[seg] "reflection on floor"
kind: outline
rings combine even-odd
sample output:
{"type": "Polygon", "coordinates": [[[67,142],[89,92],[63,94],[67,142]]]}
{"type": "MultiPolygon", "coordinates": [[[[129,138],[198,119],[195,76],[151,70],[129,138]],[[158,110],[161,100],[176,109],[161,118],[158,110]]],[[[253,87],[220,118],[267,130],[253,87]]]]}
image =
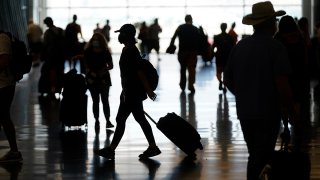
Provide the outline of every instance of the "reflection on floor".
{"type": "MultiPolygon", "coordinates": [[[[223,180],[244,180],[246,172],[247,152],[239,123],[236,117],[235,100],[233,95],[229,93],[223,95],[218,89],[218,83],[215,77],[215,65],[205,65],[200,60],[197,69],[196,92],[193,96],[187,92],[182,94],[178,86],[179,76],[179,66],[175,55],[162,55],[159,62],[153,54],[150,61],[157,67],[160,77],[156,101],[146,100],[144,104],[145,110],[157,120],[168,112],[174,112],[181,116],[196,128],[202,137],[203,151],[197,150],[197,160],[189,161],[185,158],[185,154],[172,143],[152,124],[156,140],[162,152],[159,156],[146,160],[139,160],[138,155],[146,149],[147,145],[144,135],[131,115],[128,120],[125,134],[116,152],[116,158],[114,162],[107,161],[93,154],[93,149],[100,148],[108,145],[113,136],[113,129],[106,130],[102,111],[100,118],[100,131],[95,131],[91,97],[88,100],[88,128],[74,129],[63,132],[59,120],[59,113],[60,99],[40,98],[37,93],[37,85],[40,67],[33,68],[31,73],[18,84],[12,110],[12,117],[16,125],[18,144],[24,159],[23,164],[7,165],[0,165],[0,179],[40,180],[45,179],[131,179],[158,179],[223,180]]],[[[311,180],[320,179],[320,146],[319,105],[312,103],[312,125],[310,141],[310,152],[312,164],[312,171],[311,180]]],[[[111,107],[111,121],[115,124],[115,118],[119,102],[119,94],[121,89],[118,64],[119,55],[113,55],[115,67],[111,72],[113,86],[111,87],[109,100],[111,107]]],[[[2,130],[0,136],[0,157],[8,150],[8,145],[2,130]]]]}

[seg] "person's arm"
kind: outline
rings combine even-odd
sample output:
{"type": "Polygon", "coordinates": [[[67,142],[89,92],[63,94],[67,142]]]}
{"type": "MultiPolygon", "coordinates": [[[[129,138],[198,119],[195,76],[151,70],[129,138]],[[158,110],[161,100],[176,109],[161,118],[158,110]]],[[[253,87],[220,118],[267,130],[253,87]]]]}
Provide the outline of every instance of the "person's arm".
{"type": "Polygon", "coordinates": [[[107,53],[107,59],[106,64],[107,70],[109,70],[113,69],[113,62],[111,54],[108,50],[107,53]]]}
{"type": "Polygon", "coordinates": [[[170,45],[174,45],[175,40],[178,35],[179,29],[179,27],[178,27],[175,32],[172,38],[171,39],[170,45]]]}
{"type": "Polygon", "coordinates": [[[276,77],[276,85],[280,98],[281,101],[284,107],[286,108],[285,111],[287,111],[289,118],[289,122],[294,125],[295,125],[299,123],[300,109],[299,105],[294,101],[293,97],[293,93],[287,76],[278,76],[280,77],[276,77]]]}
{"type": "Polygon", "coordinates": [[[82,40],[84,40],[81,27],[82,26],[78,25],[78,31],[82,40]]]}
{"type": "Polygon", "coordinates": [[[0,71],[4,70],[5,69],[9,66],[10,60],[10,55],[8,54],[0,54],[0,71]]]}
{"type": "Polygon", "coordinates": [[[0,72],[8,67],[10,62],[11,42],[10,38],[6,35],[4,34],[0,34],[0,72]]]}
{"type": "Polygon", "coordinates": [[[233,57],[234,59],[233,52],[234,51],[233,49],[230,53],[229,57],[228,58],[227,64],[224,70],[223,75],[223,83],[228,89],[231,93],[235,95],[234,85],[233,74],[233,60],[234,62],[233,57]]]}

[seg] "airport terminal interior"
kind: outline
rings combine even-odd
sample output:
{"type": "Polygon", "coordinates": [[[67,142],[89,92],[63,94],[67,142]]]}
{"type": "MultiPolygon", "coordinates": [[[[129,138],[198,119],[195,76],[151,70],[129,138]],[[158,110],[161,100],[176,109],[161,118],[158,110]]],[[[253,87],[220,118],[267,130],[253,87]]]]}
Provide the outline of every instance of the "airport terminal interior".
{"type": "MultiPolygon", "coordinates": [[[[59,118],[59,109],[62,95],[55,98],[45,97],[39,97],[37,89],[40,67],[33,67],[31,72],[17,85],[12,111],[12,118],[15,122],[18,145],[24,158],[22,166],[0,166],[0,179],[38,180],[43,179],[118,179],[139,180],[143,179],[184,180],[246,180],[246,166],[248,155],[240,124],[236,116],[235,99],[231,92],[224,93],[218,89],[218,82],[215,76],[216,69],[214,64],[205,64],[200,58],[198,62],[195,95],[188,92],[182,93],[178,84],[179,80],[179,65],[175,55],[161,54],[161,61],[157,61],[157,56],[152,53],[150,60],[160,73],[159,85],[156,91],[157,99],[153,101],[149,99],[144,102],[145,111],[157,121],[168,113],[173,112],[182,117],[198,130],[204,149],[196,151],[197,159],[193,161],[188,160],[185,153],[174,144],[150,121],[156,141],[162,152],[161,154],[147,160],[139,160],[138,156],[147,148],[148,144],[142,131],[138,124],[130,114],[128,119],[125,134],[116,152],[114,161],[108,161],[101,157],[94,155],[93,150],[107,146],[113,136],[114,128],[106,129],[102,111],[100,117],[100,131],[96,131],[94,127],[95,122],[92,112],[92,103],[89,91],[87,114],[88,124],[87,128],[62,128],[59,118]]],[[[311,106],[312,126],[309,132],[308,147],[311,160],[311,180],[320,179],[320,160],[319,104],[312,102],[311,106]]],[[[111,108],[111,121],[115,124],[115,117],[117,113],[121,88],[119,67],[118,66],[119,55],[113,55],[115,67],[111,72],[112,82],[109,99],[111,108]]],[[[0,130],[0,155],[5,154],[9,148],[5,137],[0,130]]],[[[66,72],[68,68],[66,63],[66,72]]]]}
{"type": "MultiPolygon", "coordinates": [[[[195,93],[191,93],[187,90],[183,93],[179,86],[179,74],[180,68],[177,58],[177,54],[166,54],[165,50],[175,27],[183,22],[184,13],[197,12],[207,4],[196,5],[197,1],[187,0],[182,4],[171,4],[168,13],[162,12],[167,7],[160,4],[156,15],[147,18],[151,21],[154,17],[159,15],[159,22],[164,24],[163,28],[168,28],[161,37],[160,52],[160,60],[152,50],[149,59],[159,73],[159,84],[155,91],[157,98],[153,101],[149,99],[145,100],[143,105],[146,112],[156,121],[167,114],[173,112],[180,116],[194,127],[200,133],[203,150],[197,149],[196,154],[196,159],[191,159],[161,132],[154,123],[150,121],[156,142],[162,153],[157,156],[147,159],[139,159],[139,155],[148,147],[148,143],[139,125],[131,114],[127,120],[125,133],[116,151],[114,161],[107,160],[94,154],[94,150],[108,146],[113,137],[115,128],[107,128],[100,103],[100,128],[96,129],[92,109],[92,102],[89,91],[85,92],[88,96],[87,111],[87,126],[67,128],[62,126],[60,119],[60,107],[63,96],[57,93],[55,97],[47,96],[40,96],[38,92],[38,83],[43,63],[32,67],[31,72],[25,76],[17,85],[11,111],[12,119],[16,127],[17,143],[23,157],[23,163],[5,164],[0,164],[0,180],[41,180],[45,179],[60,180],[110,179],[119,180],[245,180],[248,157],[247,149],[237,115],[234,95],[228,91],[225,93],[218,88],[219,84],[216,75],[215,58],[211,63],[203,61],[199,55],[196,71],[195,93]],[[178,8],[181,16],[170,19],[168,14],[174,12],[173,7],[178,8]]],[[[97,22],[86,17],[86,21],[82,21],[80,11],[84,10],[84,17],[88,10],[94,8],[99,9],[97,4],[93,5],[86,1],[61,1],[50,0],[44,1],[34,0],[33,5],[42,7],[41,13],[37,12],[34,18],[38,23],[43,25],[41,19],[50,15],[62,28],[70,21],[73,14],[79,14],[79,23],[85,25],[85,36],[87,40],[91,37],[91,32],[97,22]],[[56,12],[68,12],[65,16],[56,12]],[[44,17],[42,10],[47,10],[44,17]]],[[[310,180],[320,180],[320,102],[314,99],[314,88],[319,81],[310,80],[310,126],[305,135],[307,144],[307,151],[310,157],[311,165],[310,180]]],[[[120,101],[121,84],[119,62],[121,46],[117,40],[116,34],[112,32],[111,47],[114,67],[110,72],[112,83],[110,90],[109,99],[111,111],[110,121],[116,125],[115,119],[120,101]]],[[[121,5],[116,3],[106,9],[115,13],[121,9],[127,12],[125,18],[115,18],[120,15],[110,17],[104,16],[100,10],[95,13],[102,17],[98,20],[103,25],[105,19],[110,19],[114,26],[114,30],[129,19],[133,22],[140,21],[139,17],[132,16],[132,12],[139,8],[130,0],[121,0],[121,5]]],[[[235,14],[239,34],[244,33],[250,34],[251,29],[243,28],[241,24],[242,15],[250,12],[253,1],[242,2],[230,7],[234,9],[242,8],[235,14]]],[[[280,1],[273,1],[280,4],[276,9],[288,7],[293,14],[298,17],[302,15],[301,1],[280,1]]],[[[9,150],[9,145],[1,128],[0,131],[0,157],[9,150]]],[[[219,20],[214,25],[206,26],[208,34],[218,33],[219,20]]],[[[216,9],[226,8],[227,0],[217,4],[204,1],[216,9]]],[[[206,21],[204,15],[195,15],[200,21],[206,21]]],[[[65,63],[65,73],[71,69],[68,63],[65,63]]],[[[280,149],[280,137],[277,143],[276,149],[280,149]]],[[[76,69],[80,71],[80,65],[76,64],[76,69]]],[[[233,21],[227,17],[229,25],[233,21]]],[[[148,3],[145,7],[153,6],[148,3]]],[[[150,9],[155,11],[155,6],[150,9]]],[[[104,4],[100,9],[108,5],[104,4]]]]}

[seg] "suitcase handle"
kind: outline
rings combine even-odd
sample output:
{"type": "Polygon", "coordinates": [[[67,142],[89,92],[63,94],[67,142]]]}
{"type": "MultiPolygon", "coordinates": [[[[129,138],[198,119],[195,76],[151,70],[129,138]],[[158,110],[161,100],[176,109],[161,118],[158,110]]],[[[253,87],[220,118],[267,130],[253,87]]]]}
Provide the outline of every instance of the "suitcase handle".
{"type": "Polygon", "coordinates": [[[157,123],[149,114],[144,111],[144,113],[153,123],[157,125],[157,123]]]}

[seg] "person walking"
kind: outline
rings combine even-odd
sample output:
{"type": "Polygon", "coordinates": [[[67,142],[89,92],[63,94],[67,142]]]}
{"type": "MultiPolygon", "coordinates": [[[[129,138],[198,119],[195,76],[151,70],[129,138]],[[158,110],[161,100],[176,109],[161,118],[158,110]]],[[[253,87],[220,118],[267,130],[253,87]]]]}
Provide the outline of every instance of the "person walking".
{"type": "Polygon", "coordinates": [[[53,98],[55,93],[61,93],[62,87],[62,82],[64,71],[65,49],[66,44],[65,43],[64,32],[62,28],[55,26],[53,21],[51,17],[46,17],[44,20],[44,24],[46,24],[48,28],[44,34],[44,40],[43,47],[41,55],[41,59],[45,62],[41,68],[41,75],[39,80],[38,89],[39,93],[43,96],[46,92],[53,98]]]}
{"type": "Polygon", "coordinates": [[[42,50],[43,42],[43,31],[41,27],[37,24],[36,25],[32,19],[31,18],[28,22],[28,27],[27,36],[30,53],[33,59],[33,64],[34,66],[38,66],[40,63],[40,55],[42,50]]]}
{"type": "Polygon", "coordinates": [[[232,36],[234,42],[234,46],[238,41],[238,35],[235,30],[236,24],[237,23],[233,22],[230,29],[229,28],[228,34],[232,36]]]}
{"type": "Polygon", "coordinates": [[[111,54],[108,48],[107,42],[103,34],[99,33],[94,33],[92,37],[85,48],[84,53],[84,64],[86,71],[86,78],[89,91],[90,91],[93,103],[93,107],[92,107],[95,120],[95,127],[99,129],[99,109],[100,97],[103,105],[103,110],[106,121],[106,128],[110,128],[114,127],[109,118],[110,118],[109,92],[111,84],[111,80],[109,70],[113,69],[113,65],[112,58],[111,54]]]}
{"type": "Polygon", "coordinates": [[[111,31],[110,20],[108,19],[107,18],[106,23],[103,27],[102,30],[102,32],[106,39],[109,44],[110,40],[110,29],[111,31]]]}
{"type": "Polygon", "coordinates": [[[96,23],[96,27],[93,31],[93,33],[102,33],[102,28],[100,28],[100,24],[98,23],[96,23]]]}
{"type": "Polygon", "coordinates": [[[127,117],[132,113],[134,118],[138,122],[142,129],[145,135],[148,142],[149,146],[146,151],[139,155],[139,158],[146,158],[158,155],[162,153],[156,144],[151,127],[144,114],[143,101],[148,97],[154,101],[157,95],[151,90],[147,80],[141,68],[140,64],[142,60],[138,48],[135,46],[136,42],[135,36],[136,32],[135,27],[131,24],[124,24],[120,29],[114,32],[120,32],[118,39],[120,43],[124,45],[119,61],[121,78],[122,90],[120,97],[120,104],[118,110],[116,118],[117,123],[113,139],[110,146],[94,151],[97,155],[104,157],[108,159],[114,160],[115,156],[115,150],[119,144],[123,136],[125,129],[127,117]]]}
{"type": "Polygon", "coordinates": [[[212,47],[214,49],[216,49],[215,58],[216,56],[216,76],[219,82],[219,90],[223,90],[223,91],[225,94],[227,90],[226,87],[223,87],[223,78],[222,80],[223,71],[227,62],[229,54],[231,50],[235,44],[232,36],[227,33],[226,34],[227,24],[225,23],[221,23],[220,27],[221,31],[221,33],[217,35],[214,35],[213,39],[214,39],[212,47]]]}
{"type": "Polygon", "coordinates": [[[227,87],[235,96],[236,102],[237,114],[248,150],[247,180],[258,180],[260,174],[271,158],[274,151],[279,132],[283,109],[287,110],[289,114],[289,119],[291,124],[296,124],[299,113],[298,109],[293,99],[288,77],[291,72],[291,68],[286,49],[280,42],[272,38],[277,29],[276,25],[277,21],[276,17],[284,15],[286,11],[275,11],[271,2],[267,1],[253,4],[252,9],[252,13],[243,17],[242,23],[246,25],[252,25],[254,29],[254,34],[238,42],[231,52],[224,74],[224,83],[227,87]]]}
{"type": "Polygon", "coordinates": [[[149,45],[149,28],[146,23],[147,22],[143,21],[140,26],[139,30],[138,39],[141,40],[140,45],[140,50],[142,55],[147,59],[149,59],[149,49],[148,51],[149,45]]]}
{"type": "Polygon", "coordinates": [[[191,15],[186,15],[185,18],[185,24],[179,25],[174,34],[171,40],[170,45],[171,46],[173,46],[176,38],[178,37],[179,41],[178,62],[179,60],[180,66],[180,82],[179,84],[182,91],[185,91],[187,81],[186,72],[188,69],[188,88],[192,94],[193,93],[195,92],[194,84],[196,79],[196,73],[197,57],[199,45],[200,37],[199,29],[193,25],[193,20],[191,15]]]}
{"type": "Polygon", "coordinates": [[[11,42],[11,37],[7,35],[8,34],[0,30],[0,100],[0,126],[2,126],[4,132],[7,138],[9,145],[10,149],[4,156],[0,158],[0,163],[16,162],[23,161],[21,153],[18,149],[16,138],[16,132],[15,127],[11,119],[10,111],[15,91],[15,87],[16,83],[13,74],[10,69],[10,63],[12,55],[11,42]]]}
{"type": "Polygon", "coordinates": [[[293,139],[295,149],[300,150],[306,149],[307,144],[306,132],[310,123],[310,79],[308,69],[308,50],[306,42],[302,33],[293,17],[286,15],[280,19],[278,27],[278,31],[275,36],[275,40],[276,39],[283,43],[287,50],[290,63],[291,64],[292,72],[289,77],[289,82],[291,86],[294,100],[300,108],[300,118],[301,118],[299,126],[295,126],[294,128],[295,136],[291,139],[293,139]]]}
{"type": "Polygon", "coordinates": [[[70,68],[75,68],[75,62],[73,62],[71,61],[72,57],[83,52],[83,46],[82,48],[78,37],[80,34],[81,39],[84,40],[82,33],[81,25],[77,23],[78,16],[75,14],[73,16],[73,21],[69,23],[66,27],[65,31],[66,47],[67,48],[66,53],[70,68]]]}
{"type": "Polygon", "coordinates": [[[159,33],[163,32],[162,31],[162,29],[158,22],[158,18],[156,18],[155,20],[154,18],[154,23],[149,26],[149,41],[148,50],[150,54],[153,49],[156,51],[158,60],[160,60],[160,55],[159,57],[160,51],[159,53],[160,48],[159,37],[159,33]]]}

